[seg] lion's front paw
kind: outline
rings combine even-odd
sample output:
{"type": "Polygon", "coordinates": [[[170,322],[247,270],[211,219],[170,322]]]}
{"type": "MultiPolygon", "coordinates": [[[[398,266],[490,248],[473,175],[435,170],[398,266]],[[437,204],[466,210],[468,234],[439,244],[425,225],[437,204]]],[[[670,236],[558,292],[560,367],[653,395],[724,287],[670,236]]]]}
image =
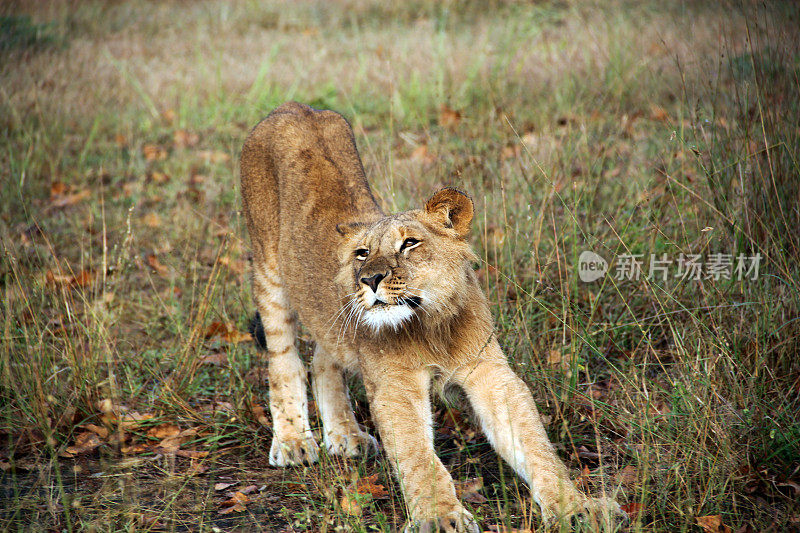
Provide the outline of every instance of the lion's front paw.
{"type": "Polygon", "coordinates": [[[432,519],[426,519],[408,523],[404,529],[404,533],[435,533],[439,532],[454,533],[480,533],[480,529],[477,523],[469,512],[463,509],[459,509],[442,516],[432,519]]]}
{"type": "Polygon", "coordinates": [[[351,432],[326,432],[324,438],[324,444],[329,454],[334,455],[342,455],[351,457],[379,450],[379,446],[376,439],[362,430],[359,429],[351,432]]]}
{"type": "Polygon", "coordinates": [[[270,465],[275,466],[284,467],[293,465],[308,464],[318,461],[319,448],[313,437],[304,438],[280,439],[274,435],[272,442],[269,457],[270,465]]]}
{"type": "Polygon", "coordinates": [[[610,498],[591,498],[585,497],[574,502],[562,511],[561,516],[552,516],[550,521],[567,520],[575,530],[587,527],[594,531],[604,530],[609,531],[614,531],[621,525],[628,521],[628,516],[621,508],[617,502],[610,498]]]}

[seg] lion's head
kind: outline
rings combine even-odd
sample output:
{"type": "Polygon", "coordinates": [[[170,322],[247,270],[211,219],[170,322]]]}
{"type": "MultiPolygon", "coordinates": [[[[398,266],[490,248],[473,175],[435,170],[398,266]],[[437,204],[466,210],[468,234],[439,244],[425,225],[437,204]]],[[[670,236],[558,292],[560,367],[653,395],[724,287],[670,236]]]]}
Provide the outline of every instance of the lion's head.
{"type": "Polygon", "coordinates": [[[374,332],[390,329],[397,330],[417,318],[424,324],[438,323],[458,313],[474,281],[470,262],[476,259],[465,238],[468,234],[474,211],[472,200],[465,194],[455,189],[445,187],[428,200],[423,208],[384,217],[372,223],[355,222],[337,225],[337,231],[343,236],[339,254],[341,268],[336,279],[344,298],[341,316],[347,321],[368,326],[374,332]]]}

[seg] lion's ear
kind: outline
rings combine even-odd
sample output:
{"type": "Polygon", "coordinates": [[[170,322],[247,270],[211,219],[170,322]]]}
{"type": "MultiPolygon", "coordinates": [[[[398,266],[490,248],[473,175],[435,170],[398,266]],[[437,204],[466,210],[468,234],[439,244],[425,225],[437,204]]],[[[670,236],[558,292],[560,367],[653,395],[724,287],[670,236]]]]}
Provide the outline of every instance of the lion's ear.
{"type": "Polygon", "coordinates": [[[454,188],[447,187],[440,190],[433,195],[425,204],[425,212],[436,218],[445,226],[453,228],[461,237],[465,237],[469,231],[471,222],[474,215],[474,207],[472,199],[465,193],[454,188]]]}
{"type": "Polygon", "coordinates": [[[359,222],[352,222],[348,223],[341,223],[336,225],[336,231],[343,237],[347,238],[351,237],[364,228],[366,224],[359,222]]]}

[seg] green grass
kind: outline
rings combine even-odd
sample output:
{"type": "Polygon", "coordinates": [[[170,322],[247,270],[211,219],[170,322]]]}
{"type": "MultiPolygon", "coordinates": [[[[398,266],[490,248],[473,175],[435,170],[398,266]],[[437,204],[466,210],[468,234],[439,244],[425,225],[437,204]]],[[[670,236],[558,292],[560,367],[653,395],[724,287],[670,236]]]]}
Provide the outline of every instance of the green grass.
{"type": "MultiPolygon", "coordinates": [[[[262,363],[251,344],[204,337],[208,324],[231,322],[243,331],[254,310],[249,291],[247,238],[240,212],[237,161],[240,147],[249,129],[279,103],[292,99],[339,111],[351,121],[376,197],[390,211],[416,207],[443,184],[470,191],[478,208],[471,241],[482,260],[478,266],[509,361],[531,386],[560,454],[591,491],[605,490],[642,509],[630,524],[633,531],[699,531],[695,517],[718,515],[734,530],[797,529],[800,474],[800,277],[797,229],[800,225],[800,62],[797,6],[790,2],[754,3],[574,2],[363,2],[88,2],[14,3],[0,7],[0,291],[0,467],[0,530],[262,529],[268,531],[377,531],[400,527],[406,519],[399,490],[382,458],[347,461],[324,457],[320,465],[283,471],[267,467],[271,429],[260,423],[252,405],[265,406],[268,392],[254,377],[262,363]],[[614,258],[631,253],[679,258],[680,254],[762,254],[758,280],[616,279],[614,258]],[[70,459],[62,456],[89,423],[117,431],[120,420],[103,414],[98,402],[106,400],[155,417],[127,430],[122,443],[107,436],[98,448],[70,459]],[[168,422],[198,431],[181,449],[210,452],[197,460],[159,450],[148,431],[168,422]],[[362,516],[349,515],[341,504],[356,478],[376,474],[391,497],[362,503],[362,516]],[[218,514],[224,495],[213,484],[234,481],[259,487],[242,513],[218,514]],[[578,280],[578,255],[590,249],[612,262],[610,275],[592,284],[578,280]],[[461,113],[454,125],[441,120],[442,105],[461,113]],[[152,446],[147,452],[122,453],[133,442],[152,446]]],[[[543,528],[525,489],[468,422],[464,428],[437,431],[437,447],[456,480],[484,477],[486,504],[467,504],[484,525],[543,528]]],[[[369,426],[362,388],[353,381],[357,412],[369,426]]],[[[456,396],[447,405],[458,413],[464,404],[456,396]]],[[[442,424],[446,404],[436,401],[442,424]]]]}

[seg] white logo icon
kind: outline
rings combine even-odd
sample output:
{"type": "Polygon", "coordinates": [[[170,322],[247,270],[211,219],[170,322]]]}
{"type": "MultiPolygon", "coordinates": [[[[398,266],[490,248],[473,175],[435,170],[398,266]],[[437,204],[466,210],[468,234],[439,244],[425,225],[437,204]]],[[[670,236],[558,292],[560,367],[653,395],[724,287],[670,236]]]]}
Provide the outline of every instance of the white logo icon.
{"type": "Polygon", "coordinates": [[[604,277],[608,269],[608,263],[603,257],[591,251],[583,251],[580,255],[578,261],[578,271],[580,279],[584,282],[592,282],[604,277]]]}

